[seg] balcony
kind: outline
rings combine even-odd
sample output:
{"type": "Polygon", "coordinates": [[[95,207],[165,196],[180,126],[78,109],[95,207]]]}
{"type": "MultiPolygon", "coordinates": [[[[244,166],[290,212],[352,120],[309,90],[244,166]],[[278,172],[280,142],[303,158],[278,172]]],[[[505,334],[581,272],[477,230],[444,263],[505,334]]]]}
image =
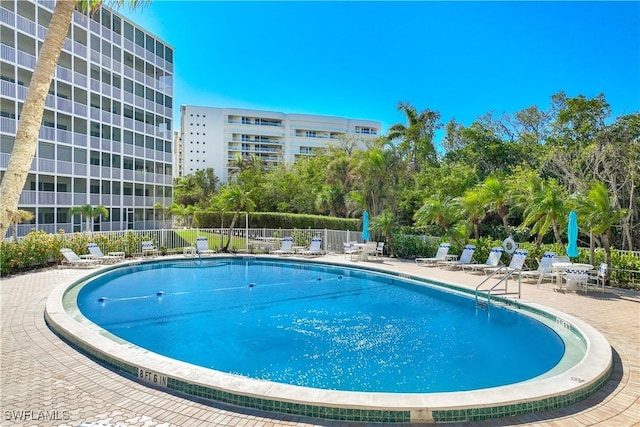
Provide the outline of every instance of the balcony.
{"type": "Polygon", "coordinates": [[[64,205],[71,206],[73,203],[73,197],[72,193],[66,192],[57,192],[56,195],[56,201],[58,205],[64,205]]]}
{"type": "Polygon", "coordinates": [[[85,117],[87,116],[87,105],[76,102],[73,102],[73,111],[75,115],[85,117]]]}
{"type": "Polygon", "coordinates": [[[88,80],[87,76],[77,72],[74,72],[74,84],[81,87],[86,89],[88,80]]]}
{"type": "Polygon", "coordinates": [[[38,171],[42,173],[53,174],[57,173],[56,172],[56,167],[55,160],[38,158],[37,160],[38,166],[38,171]]]}
{"type": "Polygon", "coordinates": [[[66,161],[62,161],[58,160],[56,166],[57,172],[58,174],[71,175],[73,174],[74,164],[70,162],[66,161]]]}
{"type": "Polygon", "coordinates": [[[0,7],[0,22],[6,24],[11,27],[15,26],[15,13],[3,7],[0,7]]]}
{"type": "Polygon", "coordinates": [[[101,54],[97,51],[96,50],[90,49],[90,61],[95,64],[100,64],[100,58],[101,54]]]}
{"type": "Polygon", "coordinates": [[[10,154],[6,153],[0,153],[0,169],[6,169],[7,166],[10,158],[10,154]]]}
{"type": "Polygon", "coordinates": [[[102,94],[110,97],[111,95],[111,85],[106,83],[102,82],[100,87],[101,91],[102,94]]]}
{"type": "Polygon", "coordinates": [[[73,109],[73,105],[72,101],[69,100],[64,98],[58,97],[56,97],[57,110],[63,112],[67,113],[72,114],[73,109]]]}
{"type": "Polygon", "coordinates": [[[24,190],[21,194],[19,200],[19,205],[36,205],[37,203],[37,192],[35,191],[30,191],[24,190]]]}
{"type": "Polygon", "coordinates": [[[87,200],[88,198],[86,194],[82,193],[74,193],[73,196],[73,205],[78,206],[82,206],[87,204],[87,200]]]}
{"type": "Polygon", "coordinates": [[[74,133],[74,144],[75,146],[86,147],[87,145],[87,135],[85,134],[74,133]]]}
{"type": "Polygon", "coordinates": [[[46,126],[41,126],[39,133],[39,138],[44,139],[50,141],[56,141],[55,128],[46,126]]]}
{"type": "Polygon", "coordinates": [[[56,138],[58,142],[66,143],[68,144],[72,144],[73,138],[73,133],[69,131],[61,129],[56,129],[56,138]]]}
{"type": "Polygon", "coordinates": [[[4,60],[11,62],[16,62],[16,49],[10,46],[5,44],[1,44],[0,47],[0,57],[4,60]]]}
{"type": "Polygon", "coordinates": [[[90,80],[90,84],[91,90],[97,93],[101,92],[100,91],[100,81],[92,78],[90,80]]]}
{"type": "Polygon", "coordinates": [[[36,23],[18,14],[16,17],[16,28],[36,38],[36,23]]]}
{"type": "MultiPolygon", "coordinates": [[[[73,22],[81,27],[86,29],[88,26],[88,17],[76,11],[73,16],[73,22]]],[[[39,0],[40,3],[44,0],[39,0]]],[[[51,3],[55,2],[52,0],[51,3]]],[[[50,8],[53,9],[53,7],[50,8]]]]}
{"type": "Polygon", "coordinates": [[[92,106],[91,108],[90,106],[90,118],[97,121],[100,121],[100,109],[92,106]]]}
{"type": "Polygon", "coordinates": [[[0,117],[0,131],[12,134],[16,134],[17,121],[18,120],[10,118],[4,117],[0,117]]]}
{"type": "Polygon", "coordinates": [[[81,57],[82,58],[87,58],[87,48],[86,46],[74,41],[73,44],[73,53],[81,57]]]}
{"type": "Polygon", "coordinates": [[[74,163],[73,165],[74,175],[77,176],[81,176],[86,177],[87,175],[87,171],[88,169],[86,164],[74,163]]]}
{"type": "Polygon", "coordinates": [[[36,66],[36,59],[35,55],[32,55],[29,53],[18,50],[18,65],[20,65],[32,71],[36,66]]]}
{"type": "Polygon", "coordinates": [[[38,204],[39,206],[46,205],[55,205],[56,197],[56,193],[52,191],[51,192],[45,191],[38,191],[38,204]]]}
{"type": "Polygon", "coordinates": [[[5,80],[0,80],[0,94],[5,97],[14,98],[16,97],[16,84],[5,80]]]}
{"type": "Polygon", "coordinates": [[[17,85],[17,98],[22,101],[26,100],[28,89],[27,87],[21,85],[17,85]]]}
{"type": "Polygon", "coordinates": [[[73,82],[73,74],[72,70],[68,69],[59,65],[57,66],[56,67],[56,77],[61,80],[71,83],[73,82]]]}

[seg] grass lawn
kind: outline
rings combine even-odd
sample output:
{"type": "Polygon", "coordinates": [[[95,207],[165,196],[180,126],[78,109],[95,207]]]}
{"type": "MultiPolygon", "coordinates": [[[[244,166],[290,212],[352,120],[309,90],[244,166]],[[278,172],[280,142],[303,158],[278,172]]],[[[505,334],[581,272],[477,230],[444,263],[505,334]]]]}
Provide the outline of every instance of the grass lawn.
{"type": "MultiPolygon", "coordinates": [[[[207,237],[209,249],[218,250],[223,246],[223,237],[226,242],[226,235],[222,235],[220,234],[187,229],[185,230],[177,230],[174,232],[191,245],[195,245],[196,239],[198,237],[207,237]]],[[[246,241],[243,237],[242,239],[232,239],[230,249],[241,250],[246,249],[246,241]]]]}
{"type": "Polygon", "coordinates": [[[183,239],[191,245],[195,246],[196,238],[199,237],[206,237],[208,240],[209,249],[219,250],[222,245],[222,237],[221,235],[208,232],[198,232],[195,230],[188,229],[184,230],[176,230],[175,232],[183,239]]]}

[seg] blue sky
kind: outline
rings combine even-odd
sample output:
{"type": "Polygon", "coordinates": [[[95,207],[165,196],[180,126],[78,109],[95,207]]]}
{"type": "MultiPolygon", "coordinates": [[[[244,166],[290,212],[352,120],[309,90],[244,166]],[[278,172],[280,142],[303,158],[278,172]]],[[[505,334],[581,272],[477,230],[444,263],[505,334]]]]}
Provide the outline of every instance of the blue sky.
{"type": "Polygon", "coordinates": [[[405,123],[404,116],[396,108],[398,101],[408,101],[420,111],[427,108],[439,111],[444,124],[452,118],[467,126],[487,112],[512,114],[533,104],[545,110],[549,107],[551,95],[562,90],[572,97],[581,94],[592,98],[603,92],[612,108],[614,117],[640,111],[640,2],[305,2],[246,2],[180,1],[154,0],[143,9],[132,12],[121,8],[122,13],[174,47],[175,69],[174,89],[175,129],[179,128],[179,106],[183,104],[275,110],[286,113],[304,113],[376,120],[382,123],[384,132],[393,123],[405,123]]]}

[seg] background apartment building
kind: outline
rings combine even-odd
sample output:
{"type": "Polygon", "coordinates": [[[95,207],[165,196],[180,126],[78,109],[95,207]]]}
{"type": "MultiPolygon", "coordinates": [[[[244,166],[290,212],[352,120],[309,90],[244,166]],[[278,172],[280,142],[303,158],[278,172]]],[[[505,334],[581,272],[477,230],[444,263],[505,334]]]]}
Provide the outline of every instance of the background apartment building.
{"type": "MultiPolygon", "coordinates": [[[[172,200],[172,158],[173,48],[116,12],[103,8],[91,18],[76,12],[62,52],[46,104],[36,156],[19,202],[19,209],[30,211],[35,215],[34,220],[19,226],[19,236],[33,227],[51,232],[63,229],[68,232],[84,230],[85,226],[78,214],[72,218],[68,215],[69,208],[89,204],[95,206],[104,205],[110,212],[109,218],[94,222],[94,230],[113,230],[150,228],[160,225],[155,220],[154,203],[169,206],[172,200]]],[[[51,0],[2,0],[0,6],[1,56],[0,81],[0,174],[5,171],[13,147],[19,116],[37,58],[39,45],[43,42],[55,3],[51,0]]]]}
{"type": "Polygon", "coordinates": [[[211,167],[222,183],[228,182],[230,176],[233,172],[237,155],[247,158],[253,155],[262,160],[267,167],[272,167],[282,162],[291,163],[296,161],[300,158],[312,155],[316,149],[324,149],[330,142],[338,142],[343,135],[355,135],[370,139],[380,134],[381,124],[375,121],[303,114],[287,114],[269,111],[184,105],[181,108],[181,141],[182,160],[180,177],[211,167]]]}

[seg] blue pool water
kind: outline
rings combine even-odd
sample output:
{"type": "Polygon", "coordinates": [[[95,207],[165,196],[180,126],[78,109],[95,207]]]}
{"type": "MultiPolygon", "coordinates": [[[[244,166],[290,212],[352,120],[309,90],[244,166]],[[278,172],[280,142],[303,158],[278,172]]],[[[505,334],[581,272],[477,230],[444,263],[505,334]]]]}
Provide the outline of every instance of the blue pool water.
{"type": "Polygon", "coordinates": [[[352,391],[425,393],[474,390],[525,381],[549,370],[559,362],[564,352],[564,343],[553,330],[530,318],[499,307],[492,307],[491,311],[477,310],[472,299],[387,275],[341,267],[286,261],[230,258],[199,261],[183,260],[129,266],[114,270],[94,279],[79,292],[78,305],[83,314],[101,327],[130,342],[165,356],[213,369],[259,379],[317,388],[352,391]]]}

